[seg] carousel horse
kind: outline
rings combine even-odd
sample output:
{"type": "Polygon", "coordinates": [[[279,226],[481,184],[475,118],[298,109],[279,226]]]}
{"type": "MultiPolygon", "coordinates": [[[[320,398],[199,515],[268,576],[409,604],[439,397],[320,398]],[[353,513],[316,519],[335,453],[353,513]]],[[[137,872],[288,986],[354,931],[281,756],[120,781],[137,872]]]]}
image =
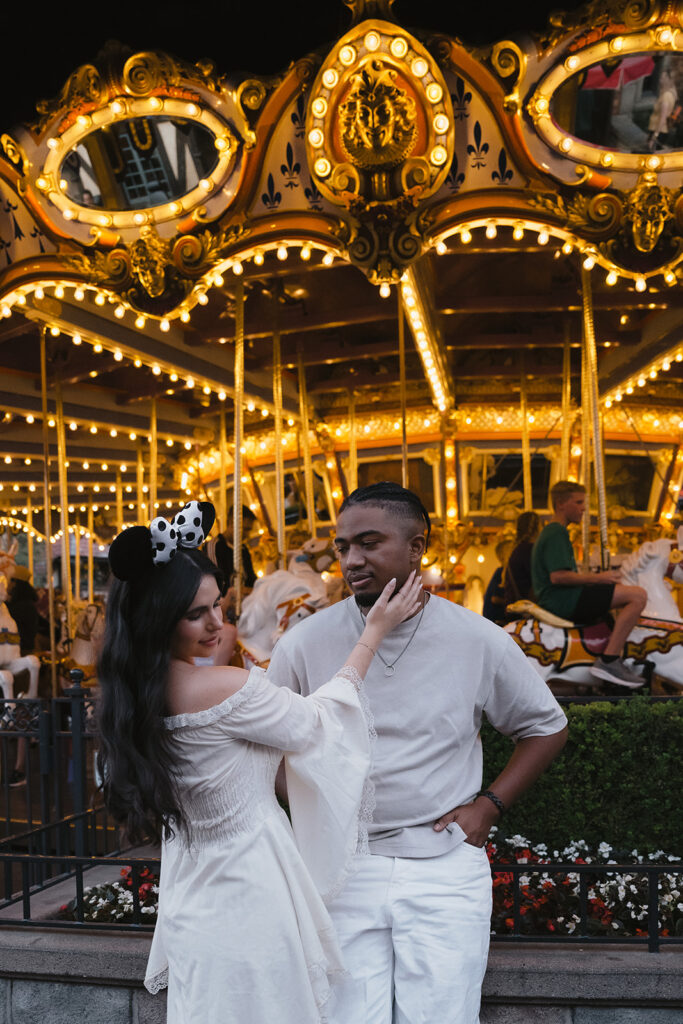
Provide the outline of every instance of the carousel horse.
{"type": "MultiPolygon", "coordinates": [[[[641,586],[647,591],[648,601],[638,623],[629,636],[624,651],[624,659],[636,670],[647,661],[653,664],[655,674],[683,690],[683,618],[664,578],[669,578],[678,583],[683,583],[683,526],[678,531],[677,543],[665,538],[645,543],[621,563],[621,573],[624,584],[641,586]]],[[[553,617],[540,610],[536,617],[519,619],[504,626],[545,680],[564,681],[585,685],[596,685],[589,671],[594,659],[603,652],[609,640],[610,631],[606,623],[586,625],[566,623],[563,627],[553,623],[553,617]]],[[[528,608],[531,602],[519,602],[528,608]]]]}
{"type": "Polygon", "coordinates": [[[88,688],[96,685],[96,664],[99,646],[104,633],[104,605],[100,601],[77,605],[74,609],[74,639],[68,637],[65,608],[62,610],[61,623],[61,635],[57,651],[63,656],[60,665],[60,673],[64,678],[67,686],[72,686],[69,673],[72,669],[80,669],[83,673],[82,686],[88,688]]]}
{"type": "Polygon", "coordinates": [[[246,666],[267,664],[277,639],[291,626],[331,603],[328,584],[320,575],[332,564],[336,557],[327,540],[309,539],[291,557],[287,570],[278,570],[257,580],[251,593],[244,599],[238,625],[238,658],[246,666]]]}
{"type": "Polygon", "coordinates": [[[0,684],[5,698],[14,699],[14,682],[16,675],[26,669],[29,674],[29,684],[26,696],[36,698],[38,691],[40,660],[33,655],[21,656],[20,639],[16,623],[10,614],[6,604],[8,593],[9,581],[15,570],[15,558],[18,545],[16,539],[8,540],[5,534],[0,555],[0,684]]]}

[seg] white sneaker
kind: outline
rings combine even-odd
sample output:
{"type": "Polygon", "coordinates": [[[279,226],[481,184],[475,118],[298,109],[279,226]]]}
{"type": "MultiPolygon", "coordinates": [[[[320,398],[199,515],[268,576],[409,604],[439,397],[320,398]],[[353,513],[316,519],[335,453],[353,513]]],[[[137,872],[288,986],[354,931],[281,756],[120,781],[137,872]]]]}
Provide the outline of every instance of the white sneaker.
{"type": "Polygon", "coordinates": [[[621,658],[611,662],[605,662],[601,657],[596,659],[590,670],[591,674],[598,678],[629,689],[638,689],[644,685],[645,680],[626,666],[621,658]]]}

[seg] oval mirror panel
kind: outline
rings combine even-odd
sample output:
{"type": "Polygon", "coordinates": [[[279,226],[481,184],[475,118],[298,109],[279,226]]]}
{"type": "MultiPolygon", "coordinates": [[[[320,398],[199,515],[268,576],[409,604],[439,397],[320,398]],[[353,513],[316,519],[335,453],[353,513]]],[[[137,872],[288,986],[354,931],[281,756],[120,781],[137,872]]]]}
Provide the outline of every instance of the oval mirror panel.
{"type": "Polygon", "coordinates": [[[77,205],[112,210],[136,210],[157,206],[180,198],[196,188],[200,180],[211,174],[219,159],[213,133],[195,121],[178,118],[146,116],[119,121],[90,133],[64,158],[60,170],[61,190],[77,205]]]}
{"type": "Polygon", "coordinates": [[[683,55],[655,51],[631,54],[594,64],[574,74],[562,84],[551,99],[551,113],[557,124],[569,134],[587,143],[617,152],[642,154],[683,149],[683,55]]]}

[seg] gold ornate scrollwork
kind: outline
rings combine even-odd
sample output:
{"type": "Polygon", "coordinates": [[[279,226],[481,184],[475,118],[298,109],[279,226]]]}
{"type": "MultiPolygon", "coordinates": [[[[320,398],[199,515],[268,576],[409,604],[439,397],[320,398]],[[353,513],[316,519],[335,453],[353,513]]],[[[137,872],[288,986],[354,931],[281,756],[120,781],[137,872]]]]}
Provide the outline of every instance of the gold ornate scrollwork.
{"type": "Polygon", "coordinates": [[[92,104],[99,105],[106,101],[107,87],[97,67],[93,64],[87,64],[80,67],[70,75],[60,93],[56,99],[39,101],[36,105],[37,112],[41,115],[38,121],[31,126],[34,131],[41,132],[46,125],[55,117],[66,110],[84,104],[92,104]]]}
{"type": "Polygon", "coordinates": [[[366,20],[375,18],[390,21],[394,20],[392,9],[396,0],[344,0],[345,5],[351,10],[352,16],[352,27],[366,20]]]}
{"type": "Polygon", "coordinates": [[[398,72],[380,60],[370,60],[351,80],[351,89],[340,108],[340,137],[343,151],[353,165],[364,169],[375,170],[392,168],[405,161],[414,147],[416,134],[415,113],[415,102],[396,82],[398,72]]]}
{"type": "Polygon", "coordinates": [[[126,93],[135,97],[141,97],[149,95],[152,91],[162,86],[177,85],[181,78],[179,63],[166,55],[152,51],[136,53],[125,62],[122,75],[122,82],[126,93]]]}
{"type": "Polygon", "coordinates": [[[675,191],[658,185],[656,174],[647,172],[641,175],[636,186],[628,196],[624,207],[625,215],[631,226],[634,245],[639,252],[649,253],[654,250],[663,232],[666,222],[672,218],[676,204],[675,191]]]}
{"type": "Polygon", "coordinates": [[[496,72],[508,89],[508,93],[504,101],[504,108],[509,113],[516,113],[519,109],[520,103],[518,91],[519,84],[525,72],[527,63],[527,56],[515,42],[508,40],[495,44],[491,52],[490,62],[496,72]]]}
{"type": "Polygon", "coordinates": [[[609,193],[587,196],[580,193],[572,196],[568,203],[560,193],[542,193],[530,198],[530,205],[554,215],[558,220],[565,222],[567,226],[596,236],[608,237],[618,231],[623,215],[623,205],[617,197],[609,193]]]}
{"type": "Polygon", "coordinates": [[[573,42],[577,45],[586,45],[618,30],[629,29],[633,30],[646,28],[660,19],[667,5],[667,0],[596,0],[591,0],[576,11],[556,11],[550,14],[547,28],[538,38],[539,48],[543,51],[550,50],[567,37],[583,30],[585,34],[573,42]]]}
{"type": "Polygon", "coordinates": [[[0,150],[8,161],[22,177],[26,175],[28,166],[28,161],[23,149],[9,134],[3,134],[0,138],[0,150]]]}

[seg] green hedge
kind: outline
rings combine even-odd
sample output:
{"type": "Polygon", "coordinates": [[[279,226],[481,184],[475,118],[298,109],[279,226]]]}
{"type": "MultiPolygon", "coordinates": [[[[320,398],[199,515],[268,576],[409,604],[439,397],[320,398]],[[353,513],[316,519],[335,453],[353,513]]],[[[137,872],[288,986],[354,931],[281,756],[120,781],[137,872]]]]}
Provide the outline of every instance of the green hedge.
{"type": "MultiPolygon", "coordinates": [[[[603,840],[624,853],[636,849],[645,854],[659,849],[683,857],[683,700],[649,702],[645,696],[613,703],[604,702],[563,706],[569,718],[569,738],[564,751],[542,778],[506,814],[500,826],[505,836],[519,833],[534,842],[546,842],[551,852],[578,838],[596,846],[603,840]]],[[[502,769],[512,752],[512,742],[485,723],[482,733],[484,752],[484,784],[488,786],[502,769]]]]}

